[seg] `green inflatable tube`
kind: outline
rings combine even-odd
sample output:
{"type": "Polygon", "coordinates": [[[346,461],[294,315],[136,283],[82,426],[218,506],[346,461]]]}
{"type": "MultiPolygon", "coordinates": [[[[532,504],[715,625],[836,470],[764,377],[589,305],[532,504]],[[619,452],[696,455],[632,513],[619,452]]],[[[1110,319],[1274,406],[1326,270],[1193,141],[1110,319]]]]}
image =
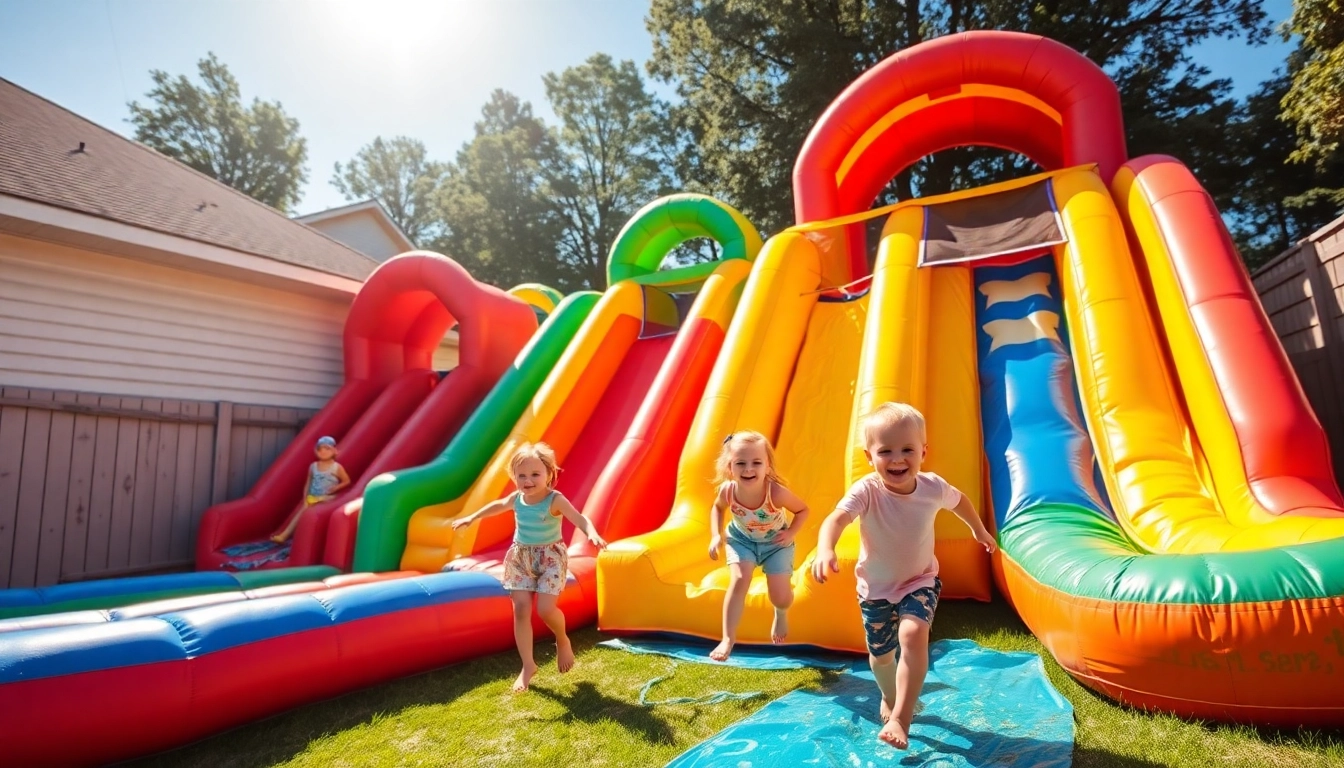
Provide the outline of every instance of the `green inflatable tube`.
{"type": "Polygon", "coordinates": [[[700,237],[714,239],[722,248],[721,260],[751,258],[762,248],[762,241],[755,228],[736,210],[722,202],[701,194],[683,193],[662,197],[648,204],[632,217],[617,236],[608,258],[608,284],[613,285],[625,279],[641,283],[659,283],[690,282],[706,278],[718,267],[718,261],[659,271],[661,263],[668,252],[681,242],[700,237]]]}

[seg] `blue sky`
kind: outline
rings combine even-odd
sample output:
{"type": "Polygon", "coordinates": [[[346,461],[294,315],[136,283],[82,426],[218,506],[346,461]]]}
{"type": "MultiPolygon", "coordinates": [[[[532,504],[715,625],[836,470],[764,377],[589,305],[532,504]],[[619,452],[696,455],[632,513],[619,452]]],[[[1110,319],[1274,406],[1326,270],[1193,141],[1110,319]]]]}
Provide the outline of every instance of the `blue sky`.
{"type": "MultiPolygon", "coordinates": [[[[109,129],[129,135],[127,101],[143,99],[151,86],[150,69],[194,76],[196,62],[211,50],[228,65],[240,82],[245,99],[279,100],[287,112],[298,119],[309,146],[309,180],[297,211],[305,213],[345,204],[330,182],[333,163],[347,160],[376,136],[406,135],[423,140],[433,158],[448,160],[468,138],[481,107],[494,87],[506,88],[530,102],[547,117],[541,75],[580,63],[596,51],[643,64],[652,50],[644,24],[646,0],[57,0],[0,0],[0,75],[109,129]]],[[[1199,47],[1195,56],[1218,76],[1232,78],[1237,94],[1249,92],[1281,65],[1289,46],[1275,37],[1268,46],[1250,47],[1243,41],[1214,40],[1199,47]]],[[[1291,0],[1266,0],[1269,18],[1280,22],[1291,12],[1291,0]]]]}

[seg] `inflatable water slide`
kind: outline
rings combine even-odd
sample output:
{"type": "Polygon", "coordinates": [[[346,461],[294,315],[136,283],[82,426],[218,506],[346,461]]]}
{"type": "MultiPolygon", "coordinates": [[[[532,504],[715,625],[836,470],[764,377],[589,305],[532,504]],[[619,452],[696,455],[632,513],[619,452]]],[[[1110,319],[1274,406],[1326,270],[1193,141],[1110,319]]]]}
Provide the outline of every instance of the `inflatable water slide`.
{"type": "Polygon", "coordinates": [[[586,291],[564,299],[544,285],[524,284],[504,292],[476,282],[452,260],[435,254],[414,252],[393,258],[374,271],[353,303],[344,334],[345,383],[279,456],[245,497],[206,510],[198,537],[198,572],[132,577],[0,591],[0,632],[70,623],[104,621],[103,608],[156,612],[193,605],[321,589],[384,578],[374,574],[341,574],[351,561],[362,486],[385,465],[401,467],[437,444],[441,448],[490,387],[532,392],[551,368],[592,307],[596,294],[586,291]],[[339,500],[307,511],[317,519],[299,526],[290,555],[264,540],[298,511],[313,444],[322,434],[336,435],[342,446],[341,461],[356,482],[339,500]],[[433,354],[445,330],[457,326],[462,364],[447,377],[433,370],[433,354]],[[255,569],[221,568],[235,546],[271,561],[247,563],[255,569]]]}
{"type": "MultiPolygon", "coordinates": [[[[537,330],[538,319],[530,303],[475,280],[453,260],[426,252],[410,252],[381,263],[361,288],[346,319],[343,342],[345,383],[261,477],[247,496],[208,509],[201,520],[196,557],[198,570],[287,567],[326,564],[347,570],[351,559],[360,498],[367,481],[383,472],[424,463],[442,450],[537,330]],[[313,445],[322,434],[336,437],[341,449],[339,459],[354,481],[341,495],[303,511],[288,553],[267,546],[268,537],[283,527],[299,509],[313,445]],[[434,370],[433,355],[445,333],[455,326],[459,337],[459,364],[445,376],[434,370]]],[[[554,305],[560,297],[525,285],[521,295],[554,305]]]]}
{"type": "MultiPolygon", "coordinates": [[[[564,466],[560,486],[611,540],[656,528],[670,503],[672,474],[660,470],[678,454],[761,240],[752,227],[733,209],[700,195],[678,195],[649,204],[621,231],[608,267],[612,285],[603,295],[585,292],[564,299],[584,307],[585,318],[548,371],[518,363],[504,375],[439,457],[425,466],[380,475],[368,483],[358,536],[355,573],[289,584],[0,622],[0,738],[9,757],[25,765],[90,765],[161,750],[301,704],[512,646],[510,602],[494,572],[495,550],[512,532],[505,527],[484,528],[453,537],[449,519],[507,490],[507,451],[521,439],[545,439],[555,446],[564,466]],[[658,270],[665,255],[684,240],[711,237],[722,249],[716,261],[658,270]],[[461,572],[437,573],[450,559],[461,572]]],[[[572,627],[590,623],[596,615],[593,552],[580,535],[570,548],[573,577],[560,602],[572,627]]],[[[531,361],[564,311],[563,301],[518,359],[531,361]]]]}
{"type": "MultiPolygon", "coordinates": [[[[991,560],[949,512],[938,519],[937,550],[946,597],[989,599],[993,582],[1059,663],[1084,685],[1127,704],[1193,717],[1288,726],[1344,725],[1344,505],[1331,471],[1326,441],[1283,354],[1211,198],[1177,159],[1159,156],[1127,158],[1117,90],[1100,68],[1054,40],[1016,33],[974,32],[933,40],[892,56],[856,80],[824,113],[803,147],[793,173],[798,226],[769,240],[758,259],[680,459],[675,507],[660,530],[615,544],[598,559],[599,627],[609,632],[660,631],[716,638],[727,571],[706,557],[713,457],[726,433],[756,428],[775,440],[781,472],[816,512],[798,541],[790,642],[864,653],[853,575],[859,532],[851,525],[840,542],[841,576],[819,585],[808,573],[819,525],[849,484],[869,470],[858,447],[857,418],[887,399],[913,402],[928,416],[928,467],[961,488],[993,526],[1002,548],[991,560]],[[1023,153],[1047,173],[998,185],[867,210],[887,181],[922,156],[961,145],[988,145],[1023,153]],[[863,223],[886,216],[871,271],[863,223]]],[[[768,643],[770,607],[760,578],[750,592],[740,640],[768,643]]]]}

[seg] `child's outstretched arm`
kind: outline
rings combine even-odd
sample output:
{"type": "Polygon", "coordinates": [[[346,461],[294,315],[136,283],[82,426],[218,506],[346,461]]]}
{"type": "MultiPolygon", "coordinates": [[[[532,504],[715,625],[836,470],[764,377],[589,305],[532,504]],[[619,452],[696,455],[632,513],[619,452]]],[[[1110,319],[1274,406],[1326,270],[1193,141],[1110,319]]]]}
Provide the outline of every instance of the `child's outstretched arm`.
{"type": "Polygon", "coordinates": [[[830,573],[837,573],[839,569],[838,559],[835,553],[835,546],[842,532],[852,521],[851,514],[843,510],[836,510],[829,515],[823,523],[820,530],[816,554],[812,567],[813,576],[820,583],[825,583],[830,573]]]}
{"type": "Polygon", "coordinates": [[[335,495],[344,489],[351,485],[351,479],[342,465],[336,462],[335,468],[339,483],[330,491],[329,495],[335,495]]]}
{"type": "Polygon", "coordinates": [[[723,515],[724,511],[722,491],[717,497],[711,509],[711,536],[709,548],[709,558],[716,561],[723,544],[722,534],[723,530],[723,515]]]}
{"type": "Polygon", "coordinates": [[[591,520],[578,511],[566,497],[561,494],[557,493],[553,502],[564,517],[585,534],[598,549],[603,549],[607,548],[607,542],[597,531],[591,520]]]}
{"type": "Polygon", "coordinates": [[[809,514],[809,508],[803,500],[787,488],[775,482],[772,491],[772,496],[779,504],[792,513],[793,517],[789,526],[778,532],[771,543],[781,547],[792,543],[806,521],[809,514]]]}
{"type": "Polygon", "coordinates": [[[484,507],[469,515],[453,520],[451,525],[454,530],[470,525],[480,519],[500,514],[512,510],[512,494],[509,497],[492,502],[484,507]]]}
{"type": "Polygon", "coordinates": [[[961,499],[955,507],[949,510],[973,530],[975,540],[983,545],[988,553],[993,554],[997,549],[997,545],[994,537],[987,529],[981,520],[973,504],[966,495],[962,492],[961,499]]]}

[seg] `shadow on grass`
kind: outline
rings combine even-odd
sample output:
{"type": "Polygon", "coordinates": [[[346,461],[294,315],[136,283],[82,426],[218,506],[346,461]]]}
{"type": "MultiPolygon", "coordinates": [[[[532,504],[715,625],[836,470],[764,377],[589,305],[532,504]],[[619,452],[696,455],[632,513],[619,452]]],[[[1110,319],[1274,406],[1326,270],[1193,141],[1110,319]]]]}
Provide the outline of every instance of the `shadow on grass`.
{"type": "Polygon", "coordinates": [[[531,718],[569,725],[578,722],[592,724],[611,719],[651,744],[668,745],[675,743],[675,730],[649,708],[605,695],[590,681],[584,680],[578,682],[568,694],[533,684],[530,691],[556,702],[565,707],[565,712],[553,718],[531,718]]]}
{"type": "Polygon", "coordinates": [[[1075,745],[1073,753],[1073,768],[1163,768],[1164,764],[1140,758],[1119,755],[1095,748],[1086,748],[1075,745]]]}
{"type": "MultiPolygon", "coordinates": [[[[416,707],[446,704],[485,684],[511,682],[518,672],[517,655],[502,652],[473,660],[351,691],[338,697],[310,703],[162,753],[117,764],[121,768],[187,768],[193,766],[213,768],[247,768],[272,765],[289,761],[306,751],[311,742],[327,734],[340,733],[416,707]]],[[[589,627],[570,634],[577,654],[592,649],[601,637],[589,627]]],[[[536,652],[537,663],[543,667],[554,663],[554,643],[548,639],[537,641],[536,652]]]]}

